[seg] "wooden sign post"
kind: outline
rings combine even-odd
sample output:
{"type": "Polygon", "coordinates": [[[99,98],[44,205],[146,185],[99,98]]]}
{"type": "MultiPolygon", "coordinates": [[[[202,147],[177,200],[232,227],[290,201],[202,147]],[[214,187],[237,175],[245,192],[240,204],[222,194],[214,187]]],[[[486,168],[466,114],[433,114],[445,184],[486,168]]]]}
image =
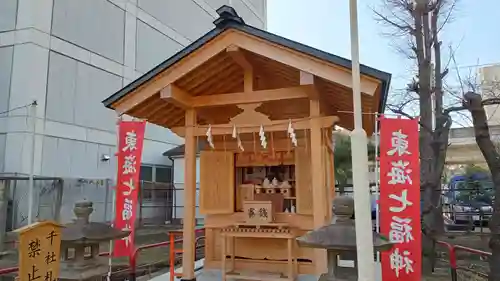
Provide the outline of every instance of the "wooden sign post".
{"type": "Polygon", "coordinates": [[[57,281],[59,276],[60,264],[61,225],[51,221],[44,221],[42,222],[37,222],[17,230],[16,231],[19,235],[19,270],[18,281],[57,281]]]}

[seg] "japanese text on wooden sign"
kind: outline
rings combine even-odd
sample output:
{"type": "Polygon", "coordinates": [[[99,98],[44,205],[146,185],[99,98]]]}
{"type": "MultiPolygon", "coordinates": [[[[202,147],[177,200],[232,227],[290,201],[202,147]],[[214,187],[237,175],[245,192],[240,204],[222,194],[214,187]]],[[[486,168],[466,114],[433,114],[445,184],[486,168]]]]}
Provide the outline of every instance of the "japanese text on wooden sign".
{"type": "Polygon", "coordinates": [[[54,281],[58,280],[60,265],[61,226],[56,223],[48,221],[38,222],[17,230],[19,233],[19,280],[24,281],[54,281]]]}
{"type": "Polygon", "coordinates": [[[134,227],[136,216],[136,208],[138,200],[139,177],[143,145],[145,126],[145,122],[123,121],[119,123],[119,130],[118,135],[119,139],[117,155],[118,159],[118,168],[116,194],[116,207],[114,227],[126,231],[130,231],[130,235],[120,240],[114,241],[113,254],[116,257],[129,256],[132,252],[134,248],[134,227]]]}
{"type": "Polygon", "coordinates": [[[380,122],[380,198],[379,202],[381,234],[385,235],[395,245],[390,251],[382,253],[382,272],[384,281],[392,281],[396,280],[415,281],[421,281],[421,234],[420,211],[420,176],[419,153],[419,133],[417,120],[382,118],[380,122]]]}

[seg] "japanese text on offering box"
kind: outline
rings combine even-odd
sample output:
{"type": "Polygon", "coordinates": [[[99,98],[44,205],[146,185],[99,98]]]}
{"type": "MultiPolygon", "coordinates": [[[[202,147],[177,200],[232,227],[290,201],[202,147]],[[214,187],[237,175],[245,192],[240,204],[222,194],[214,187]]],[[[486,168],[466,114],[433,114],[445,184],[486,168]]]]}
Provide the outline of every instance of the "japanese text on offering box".
{"type": "Polygon", "coordinates": [[[421,281],[421,241],[420,212],[420,178],[418,132],[418,124],[417,120],[381,118],[380,153],[380,197],[379,204],[381,233],[387,237],[394,245],[391,251],[382,253],[382,272],[384,281],[393,281],[397,280],[414,281],[421,281]]]}
{"type": "Polygon", "coordinates": [[[42,222],[38,222],[17,230],[19,234],[19,281],[54,281],[58,280],[60,264],[61,226],[53,222],[47,221],[42,222]]]}
{"type": "Polygon", "coordinates": [[[117,154],[118,158],[118,168],[116,198],[116,214],[114,227],[125,231],[130,231],[130,235],[120,240],[115,241],[113,252],[114,257],[129,256],[133,250],[134,236],[134,225],[136,217],[136,210],[138,194],[140,166],[141,161],[145,126],[145,122],[121,121],[119,127],[119,145],[117,154]]]}

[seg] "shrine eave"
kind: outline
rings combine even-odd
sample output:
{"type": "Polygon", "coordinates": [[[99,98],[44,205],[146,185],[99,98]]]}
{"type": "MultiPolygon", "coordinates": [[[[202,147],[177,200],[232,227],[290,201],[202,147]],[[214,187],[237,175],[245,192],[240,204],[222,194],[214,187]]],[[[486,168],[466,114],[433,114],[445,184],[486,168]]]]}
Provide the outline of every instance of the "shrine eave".
{"type": "MultiPolygon", "coordinates": [[[[215,28],[211,30],[201,37],[180,51],[137,79],[103,101],[103,104],[108,108],[112,108],[112,105],[127,95],[140,87],[164,71],[224,32],[231,29],[237,30],[242,32],[282,46],[333,64],[349,69],[352,69],[352,62],[345,58],[332,54],[317,49],[274,34],[251,26],[246,24],[238,17],[241,20],[226,18],[221,15],[228,10],[231,12],[232,8],[224,5],[216,11],[222,16],[214,22],[215,28]]],[[[361,74],[374,78],[381,81],[380,90],[381,92],[378,111],[383,112],[385,108],[387,97],[391,79],[391,74],[364,65],[360,65],[360,70],[361,74]]]]}

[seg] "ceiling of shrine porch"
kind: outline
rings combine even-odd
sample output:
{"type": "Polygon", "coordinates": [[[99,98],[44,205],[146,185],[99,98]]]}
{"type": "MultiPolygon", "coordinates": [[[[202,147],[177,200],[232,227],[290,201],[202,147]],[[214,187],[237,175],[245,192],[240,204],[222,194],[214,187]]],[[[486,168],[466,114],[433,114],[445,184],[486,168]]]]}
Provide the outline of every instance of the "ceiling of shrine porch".
{"type": "MultiPolygon", "coordinates": [[[[189,72],[176,81],[175,86],[192,96],[207,96],[220,94],[239,93],[244,92],[244,70],[227,51],[222,51],[195,69],[189,72]]],[[[273,89],[296,87],[300,85],[300,70],[248,51],[240,49],[240,51],[253,70],[253,85],[254,91],[273,89]]],[[[180,127],[184,126],[184,109],[180,106],[162,99],[159,92],[130,110],[127,114],[167,128],[180,127]]],[[[325,115],[335,115],[340,117],[340,126],[347,128],[352,128],[352,114],[345,111],[352,111],[352,90],[343,86],[315,76],[314,83],[321,97],[322,107],[325,115]]],[[[281,120],[309,117],[309,104],[308,99],[292,99],[290,100],[277,100],[264,102],[255,110],[268,116],[272,120],[281,120]]],[[[223,106],[205,107],[197,108],[198,120],[199,124],[228,124],[229,120],[243,111],[235,105],[225,105],[223,106]]],[[[362,94],[363,112],[376,112],[381,92],[377,90],[374,95],[362,94]]],[[[373,124],[374,119],[365,114],[364,119],[365,124],[373,124]]]]}

